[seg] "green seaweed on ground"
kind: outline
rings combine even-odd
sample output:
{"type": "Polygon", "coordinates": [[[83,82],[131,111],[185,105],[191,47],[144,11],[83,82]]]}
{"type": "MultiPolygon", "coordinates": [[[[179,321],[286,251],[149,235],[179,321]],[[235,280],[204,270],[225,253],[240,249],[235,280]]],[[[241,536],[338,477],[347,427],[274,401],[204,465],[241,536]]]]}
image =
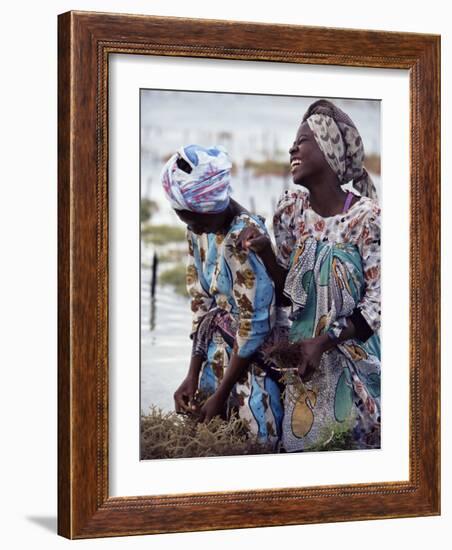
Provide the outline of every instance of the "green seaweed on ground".
{"type": "Polygon", "coordinates": [[[340,425],[336,422],[324,427],[322,431],[324,436],[320,438],[321,443],[320,443],[307,449],[311,452],[324,451],[356,450],[361,449],[354,437],[352,429],[352,423],[350,422],[340,425]]]}

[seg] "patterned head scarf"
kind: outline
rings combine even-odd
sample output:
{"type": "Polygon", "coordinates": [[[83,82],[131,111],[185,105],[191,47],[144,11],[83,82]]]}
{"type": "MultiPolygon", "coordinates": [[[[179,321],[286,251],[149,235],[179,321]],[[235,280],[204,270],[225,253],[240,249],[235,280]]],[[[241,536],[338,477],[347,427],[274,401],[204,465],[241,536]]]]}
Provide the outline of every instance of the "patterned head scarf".
{"type": "Polygon", "coordinates": [[[329,101],[321,99],[311,104],[303,117],[302,123],[307,122],[313,133],[317,143],[332,170],[336,173],[341,185],[353,180],[353,187],[362,195],[377,200],[377,195],[374,183],[363,165],[364,155],[364,150],[361,137],[354,123],[346,113],[329,101]]]}
{"type": "Polygon", "coordinates": [[[229,203],[231,191],[230,174],[232,164],[226,150],[221,146],[207,148],[193,144],[181,148],[169,159],[162,170],[161,179],[164,191],[172,207],[177,210],[186,210],[199,213],[217,213],[225,210],[229,203]],[[192,168],[189,174],[178,167],[177,162],[181,158],[192,168]]]}

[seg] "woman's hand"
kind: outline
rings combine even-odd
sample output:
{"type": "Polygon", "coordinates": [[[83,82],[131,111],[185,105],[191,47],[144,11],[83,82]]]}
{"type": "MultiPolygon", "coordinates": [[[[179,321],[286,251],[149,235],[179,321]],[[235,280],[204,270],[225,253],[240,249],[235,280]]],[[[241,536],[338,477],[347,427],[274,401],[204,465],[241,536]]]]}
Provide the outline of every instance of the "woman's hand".
{"type": "Polygon", "coordinates": [[[178,388],[174,394],[174,398],[175,408],[176,413],[193,413],[197,408],[194,399],[195,394],[198,388],[198,380],[197,376],[191,375],[189,374],[183,381],[178,388]]]}
{"type": "Polygon", "coordinates": [[[331,342],[327,335],[321,335],[321,336],[300,341],[296,344],[299,348],[301,355],[301,361],[298,367],[298,374],[303,381],[309,380],[318,368],[323,354],[326,351],[331,347],[330,342],[331,342]]]}
{"type": "Polygon", "coordinates": [[[251,226],[243,229],[240,234],[237,241],[239,246],[246,250],[251,250],[259,254],[264,251],[269,247],[271,247],[271,243],[270,238],[266,235],[262,233],[255,227],[251,226]]]}
{"type": "Polygon", "coordinates": [[[215,393],[209,397],[201,408],[198,420],[200,422],[208,423],[211,419],[217,415],[226,420],[226,400],[220,393],[215,393]]]}

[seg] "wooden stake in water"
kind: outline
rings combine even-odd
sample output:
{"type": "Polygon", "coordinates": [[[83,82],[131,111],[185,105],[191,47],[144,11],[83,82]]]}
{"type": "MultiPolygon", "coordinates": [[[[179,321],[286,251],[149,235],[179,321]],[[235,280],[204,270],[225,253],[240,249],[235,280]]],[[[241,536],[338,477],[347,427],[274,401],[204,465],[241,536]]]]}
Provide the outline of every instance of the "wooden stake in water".
{"type": "Polygon", "coordinates": [[[155,327],[155,293],[157,278],[158,262],[158,258],[157,253],[155,250],[152,261],[150,283],[150,330],[152,331],[155,327]]]}
{"type": "Polygon", "coordinates": [[[151,298],[155,297],[155,292],[157,277],[158,258],[156,250],[154,252],[152,264],[151,281],[151,298]]]}

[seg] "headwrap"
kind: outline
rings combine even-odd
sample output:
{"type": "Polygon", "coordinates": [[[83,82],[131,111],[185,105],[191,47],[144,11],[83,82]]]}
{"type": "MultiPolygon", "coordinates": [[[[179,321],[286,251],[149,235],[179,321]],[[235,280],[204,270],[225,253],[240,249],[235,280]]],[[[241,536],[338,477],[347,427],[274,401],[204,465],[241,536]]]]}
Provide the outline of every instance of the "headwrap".
{"type": "Polygon", "coordinates": [[[374,183],[363,164],[364,158],[364,150],[361,137],[354,123],[347,114],[328,100],[321,99],[311,104],[303,117],[302,123],[307,122],[313,133],[317,143],[332,170],[336,173],[341,185],[353,180],[353,187],[363,196],[378,199],[374,183]]]}
{"type": "Polygon", "coordinates": [[[168,160],[162,171],[161,178],[164,191],[174,209],[202,213],[217,213],[225,210],[229,203],[231,191],[230,174],[232,164],[226,150],[221,145],[208,148],[193,144],[181,148],[168,160]],[[177,166],[178,157],[184,159],[190,166],[192,170],[188,173],[177,166]]]}

